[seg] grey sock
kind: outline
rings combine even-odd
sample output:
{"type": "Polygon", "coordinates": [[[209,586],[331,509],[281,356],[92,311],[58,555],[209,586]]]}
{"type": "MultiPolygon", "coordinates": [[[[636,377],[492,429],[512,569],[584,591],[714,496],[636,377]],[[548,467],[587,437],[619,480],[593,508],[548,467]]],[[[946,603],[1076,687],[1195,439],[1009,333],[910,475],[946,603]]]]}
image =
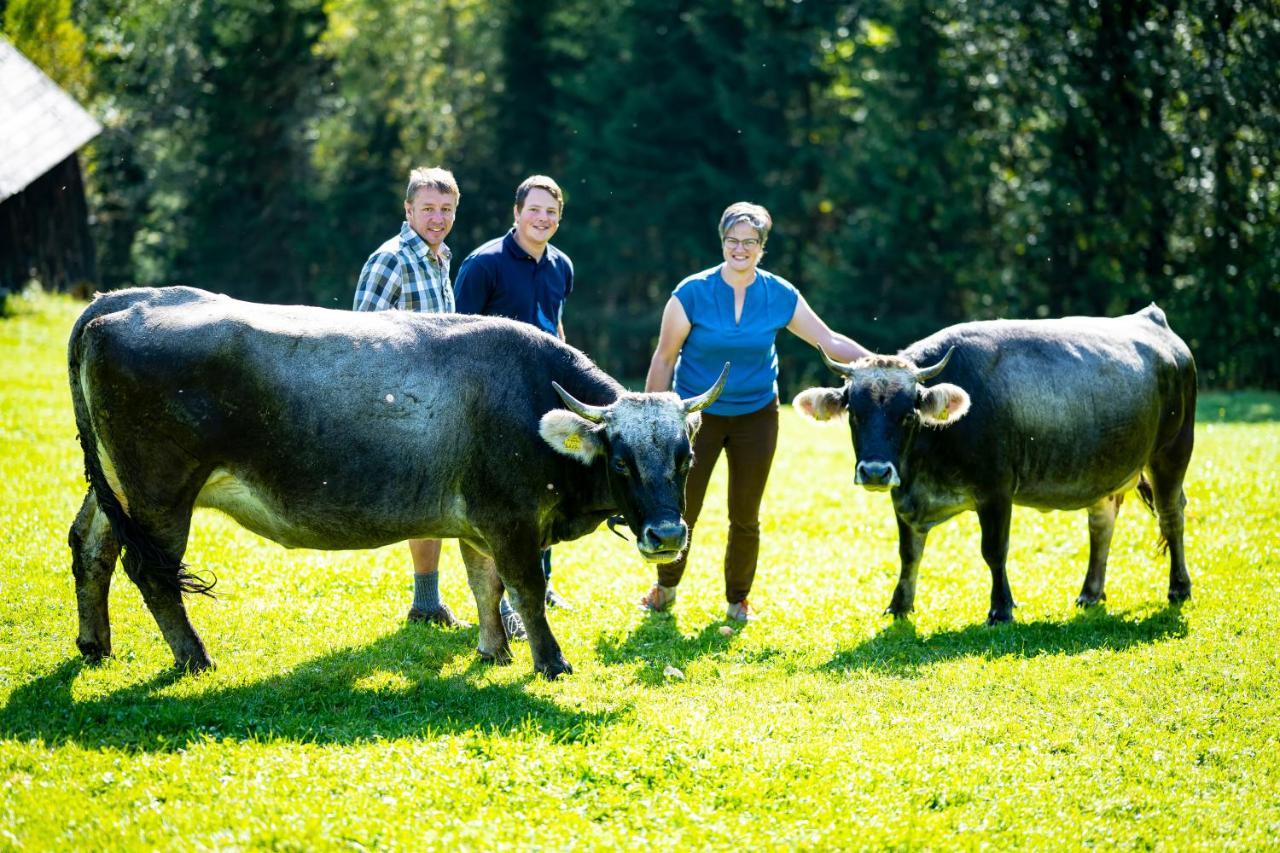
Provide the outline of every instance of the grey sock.
{"type": "Polygon", "coordinates": [[[433,613],[440,608],[440,603],[438,584],[438,571],[427,574],[414,573],[414,595],[412,607],[427,614],[433,613]]]}

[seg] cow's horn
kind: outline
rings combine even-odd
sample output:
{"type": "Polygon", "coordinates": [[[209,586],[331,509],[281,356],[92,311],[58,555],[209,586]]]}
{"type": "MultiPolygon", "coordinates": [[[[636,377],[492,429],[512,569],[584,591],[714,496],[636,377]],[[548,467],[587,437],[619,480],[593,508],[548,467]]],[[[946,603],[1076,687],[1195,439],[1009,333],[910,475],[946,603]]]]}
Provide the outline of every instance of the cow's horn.
{"type": "Polygon", "coordinates": [[[921,383],[933,378],[939,374],[945,367],[954,352],[955,347],[953,345],[942,358],[939,362],[932,366],[920,368],[916,369],[916,380],[921,383]]]}
{"type": "Polygon", "coordinates": [[[605,416],[608,407],[603,407],[588,405],[579,401],[566,391],[557,383],[557,382],[552,381],[552,386],[569,410],[587,420],[599,424],[605,416]]]}
{"type": "Polygon", "coordinates": [[[682,400],[682,404],[686,414],[697,412],[712,404],[719,396],[727,380],[730,368],[730,363],[726,362],[717,381],[709,390],[698,396],[682,400]]]}
{"type": "Polygon", "coordinates": [[[834,371],[842,376],[849,377],[853,375],[854,371],[851,365],[838,362],[829,357],[825,350],[819,345],[819,350],[826,364],[834,371]]]}

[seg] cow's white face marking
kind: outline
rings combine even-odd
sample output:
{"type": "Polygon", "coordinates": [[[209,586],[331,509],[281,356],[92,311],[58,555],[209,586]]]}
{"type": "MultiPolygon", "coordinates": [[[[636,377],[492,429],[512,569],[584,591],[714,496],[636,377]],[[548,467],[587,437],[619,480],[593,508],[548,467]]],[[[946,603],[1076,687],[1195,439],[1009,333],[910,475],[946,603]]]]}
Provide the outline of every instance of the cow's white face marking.
{"type": "Polygon", "coordinates": [[[909,368],[896,365],[877,365],[857,371],[852,380],[854,389],[865,388],[871,402],[878,406],[882,406],[903,390],[916,386],[915,371],[909,368]]]}
{"type": "Polygon", "coordinates": [[[686,418],[681,400],[675,393],[625,395],[612,407],[604,422],[612,443],[629,448],[636,462],[637,469],[648,479],[657,477],[668,478],[675,476],[675,454],[671,452],[700,422],[700,416],[691,424],[686,418]]]}

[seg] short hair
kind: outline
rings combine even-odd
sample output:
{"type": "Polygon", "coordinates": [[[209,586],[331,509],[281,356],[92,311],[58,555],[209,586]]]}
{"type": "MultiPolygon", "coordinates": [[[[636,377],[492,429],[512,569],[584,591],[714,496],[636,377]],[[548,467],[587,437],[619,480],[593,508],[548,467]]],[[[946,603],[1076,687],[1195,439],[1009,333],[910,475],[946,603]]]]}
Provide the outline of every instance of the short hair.
{"type": "Polygon", "coordinates": [[[440,192],[453,195],[456,204],[460,199],[460,190],[452,172],[440,167],[419,167],[412,170],[410,174],[405,196],[406,203],[412,202],[418,190],[425,188],[431,188],[440,192]]]}
{"type": "Polygon", "coordinates": [[[563,213],[564,203],[563,192],[557,183],[550,177],[543,175],[532,175],[524,180],[518,187],[515,194],[515,208],[522,210],[527,197],[533,189],[541,189],[553,196],[563,213]]]}
{"type": "Polygon", "coordinates": [[[722,215],[719,225],[719,237],[723,241],[728,231],[741,222],[745,222],[755,229],[762,245],[766,242],[772,225],[771,216],[763,206],[748,202],[736,202],[727,207],[722,215]]]}

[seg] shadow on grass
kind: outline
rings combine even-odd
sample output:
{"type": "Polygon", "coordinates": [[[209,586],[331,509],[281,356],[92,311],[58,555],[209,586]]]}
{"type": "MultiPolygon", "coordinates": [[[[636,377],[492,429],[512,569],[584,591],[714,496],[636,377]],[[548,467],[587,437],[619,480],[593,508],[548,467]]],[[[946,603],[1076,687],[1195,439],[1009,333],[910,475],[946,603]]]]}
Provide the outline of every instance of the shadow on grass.
{"type": "Polygon", "coordinates": [[[911,677],[923,674],[934,664],[961,658],[1033,657],[1045,654],[1075,654],[1098,649],[1115,651],[1187,636],[1187,625],[1181,606],[1171,605],[1149,615],[1134,618],[1126,613],[1109,613],[1102,607],[1078,611],[1073,617],[1060,621],[1047,620],[990,627],[980,623],[956,630],[943,631],[921,637],[909,620],[893,622],[875,636],[852,649],[838,653],[822,668],[827,671],[872,670],[911,677]]]}
{"type": "Polygon", "coordinates": [[[701,657],[726,651],[731,647],[737,632],[729,636],[720,635],[721,622],[710,623],[695,637],[685,637],[679,630],[676,615],[670,612],[649,614],[620,644],[607,637],[601,637],[596,644],[596,651],[602,662],[607,665],[643,661],[648,665],[638,673],[638,681],[648,686],[656,686],[665,682],[664,669],[669,665],[682,670],[691,662],[701,657]]]}
{"type": "Polygon", "coordinates": [[[527,678],[512,685],[478,685],[474,682],[491,664],[484,664],[475,653],[476,631],[440,632],[418,626],[409,626],[367,645],[340,650],[302,664],[290,672],[251,683],[214,688],[184,696],[166,695],[165,690],[186,675],[170,669],[143,683],[125,687],[101,698],[78,700],[72,695],[76,680],[90,666],[80,658],[69,659],[49,673],[17,687],[0,711],[0,738],[41,739],[48,743],[72,743],[88,748],[112,747],[159,752],[172,751],[211,739],[260,740],[281,739],[324,744],[485,731],[531,731],[545,734],[560,742],[589,740],[618,714],[573,712],[523,689],[534,678],[528,656],[517,646],[515,666],[527,668],[527,678]],[[442,669],[459,655],[470,655],[473,663],[461,674],[441,676],[442,669]]]}

